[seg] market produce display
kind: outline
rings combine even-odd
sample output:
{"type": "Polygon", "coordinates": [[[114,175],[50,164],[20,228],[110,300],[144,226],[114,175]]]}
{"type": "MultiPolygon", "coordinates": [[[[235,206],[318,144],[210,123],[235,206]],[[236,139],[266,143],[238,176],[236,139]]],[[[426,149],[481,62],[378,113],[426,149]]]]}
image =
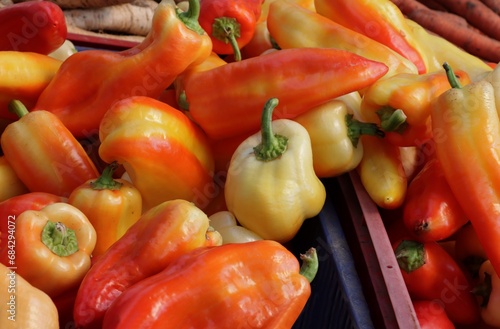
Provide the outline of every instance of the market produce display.
{"type": "Polygon", "coordinates": [[[411,313],[422,328],[500,328],[497,308],[500,266],[499,238],[500,108],[499,58],[491,55],[496,46],[498,13],[494,2],[482,1],[467,9],[461,1],[263,0],[241,1],[216,0],[162,1],[99,0],[15,1],[2,0],[0,8],[0,267],[0,328],[201,328],[293,328],[313,295],[314,281],[323,264],[314,244],[296,254],[290,244],[307,222],[321,214],[328,199],[325,182],[354,173],[383,218],[396,269],[411,299],[411,313]],[[81,49],[73,44],[70,35],[80,29],[82,34],[135,41],[122,49],[81,49]],[[430,13],[442,21],[453,15],[460,17],[459,38],[452,37],[446,23],[429,25],[422,17],[430,13]]]}

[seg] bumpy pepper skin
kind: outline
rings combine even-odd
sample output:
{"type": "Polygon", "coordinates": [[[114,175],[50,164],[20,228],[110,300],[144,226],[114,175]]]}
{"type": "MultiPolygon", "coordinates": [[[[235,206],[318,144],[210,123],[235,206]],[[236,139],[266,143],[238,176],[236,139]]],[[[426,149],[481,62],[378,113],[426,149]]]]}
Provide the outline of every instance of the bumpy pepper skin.
{"type": "Polygon", "coordinates": [[[97,242],[92,254],[93,258],[101,255],[114,243],[139,219],[142,214],[142,198],[138,189],[131,183],[124,179],[114,179],[112,176],[118,165],[117,163],[111,163],[103,172],[100,177],[88,181],[75,189],[68,197],[68,203],[76,207],[84,213],[92,224],[97,234],[97,242]]]}
{"type": "MultiPolygon", "coordinates": [[[[485,79],[467,85],[462,88],[450,79],[453,87],[435,100],[431,115],[434,139],[436,148],[436,155],[443,167],[446,179],[458,202],[471,222],[488,257],[496,271],[500,271],[500,250],[498,243],[500,236],[499,208],[500,198],[500,152],[500,128],[497,104],[500,98],[500,88],[485,79]]],[[[449,66],[450,78],[454,77],[449,66]]]]}
{"type": "Polygon", "coordinates": [[[207,193],[213,185],[213,179],[214,161],[209,144],[202,130],[180,111],[166,104],[151,98],[140,96],[135,96],[115,103],[108,111],[104,117],[100,126],[99,136],[101,143],[99,147],[99,155],[107,164],[116,161],[123,165],[133,184],[141,193],[143,200],[143,210],[147,210],[165,201],[179,198],[194,202],[201,207],[207,193]]]}
{"type": "Polygon", "coordinates": [[[33,52],[46,55],[57,49],[65,42],[67,35],[67,27],[65,17],[62,8],[53,2],[37,0],[37,1],[20,2],[0,8],[0,20],[2,23],[0,26],[0,51],[6,51],[11,50],[25,52],[33,52]]]}
{"type": "Polygon", "coordinates": [[[208,137],[215,140],[228,138],[247,133],[251,134],[259,129],[262,108],[270,97],[280,98],[280,103],[274,112],[275,118],[292,118],[326,101],[353,91],[357,91],[366,87],[384,75],[389,69],[384,63],[373,61],[346,51],[317,47],[319,48],[300,48],[279,50],[268,54],[230,63],[202,72],[195,72],[184,86],[187,103],[185,108],[196,123],[204,130],[208,137]]]}
{"type": "Polygon", "coordinates": [[[0,51],[0,117],[4,119],[16,120],[18,118],[15,114],[10,112],[8,106],[12,99],[18,99],[29,109],[34,107],[40,95],[51,81],[60,67],[62,62],[46,55],[31,52],[11,51],[0,51]]]}
{"type": "Polygon", "coordinates": [[[40,328],[49,329],[58,329],[59,327],[57,308],[51,298],[41,290],[34,287],[21,276],[16,271],[0,263],[0,288],[2,292],[0,295],[0,311],[2,315],[0,318],[0,327],[12,329],[36,329],[40,328]]]}
{"type": "Polygon", "coordinates": [[[296,257],[280,244],[270,240],[262,240],[240,244],[230,244],[212,248],[201,248],[181,256],[158,274],[142,281],[125,291],[112,305],[105,316],[103,329],[126,329],[130,328],[139,329],[163,327],[168,328],[199,328],[212,329],[257,328],[276,329],[291,328],[303,308],[311,293],[309,281],[299,273],[299,263],[296,257]]]}
{"type": "Polygon", "coordinates": [[[29,112],[18,102],[11,103],[19,115],[19,119],[6,127],[1,136],[1,146],[5,157],[19,178],[31,192],[45,192],[67,197],[78,186],[89,180],[98,176],[98,172],[95,165],[83,147],[56,115],[47,111],[37,111],[29,112]]]}
{"type": "Polygon", "coordinates": [[[428,72],[424,58],[424,48],[425,44],[420,44],[413,34],[411,29],[407,24],[405,17],[396,5],[389,0],[334,0],[315,0],[315,8],[318,13],[352,30],[357,31],[387,46],[411,61],[415,64],[420,74],[428,72]]]}
{"type": "MultiPolygon", "coordinates": [[[[96,232],[84,214],[76,208],[66,203],[51,203],[40,210],[29,210],[25,211],[15,218],[15,230],[14,234],[16,243],[14,265],[18,274],[24,278],[34,286],[53,297],[79,284],[90,267],[91,263],[90,255],[96,243],[96,232]]],[[[5,255],[1,255],[3,265],[12,266],[12,260],[6,260],[5,255]]]]}
{"type": "Polygon", "coordinates": [[[102,50],[94,50],[76,53],[69,57],[40,96],[34,109],[50,111],[58,116],[68,129],[77,137],[87,137],[97,132],[102,117],[114,102],[127,97],[138,95],[156,98],[173,82],[178,75],[191,65],[203,61],[211,52],[211,40],[198,24],[199,4],[198,0],[190,0],[190,11],[177,15],[175,4],[165,0],[159,4],[154,14],[151,30],[142,43],[133,48],[118,52],[102,50]],[[178,18],[181,14],[188,23],[178,18]]]}
{"type": "Polygon", "coordinates": [[[385,45],[362,34],[357,31],[349,29],[338,23],[304,7],[297,3],[292,2],[288,0],[274,0],[269,6],[269,11],[266,23],[269,31],[275,41],[281,49],[307,47],[322,47],[340,49],[348,51],[368,59],[383,63],[388,66],[388,70],[384,77],[388,77],[400,73],[418,73],[416,66],[410,61],[385,45]]]}
{"type": "Polygon", "coordinates": [[[312,151],[310,139],[306,129],[297,122],[286,119],[279,119],[271,122],[272,111],[278,103],[277,99],[270,99],[266,104],[262,116],[262,126],[261,131],[245,139],[238,147],[233,155],[228,170],[224,191],[227,209],[234,214],[240,224],[265,239],[269,239],[284,243],[292,239],[301,227],[304,220],[316,216],[321,210],[324,204],[326,196],[325,187],[314,172],[312,151]]]}
{"type": "MultiPolygon", "coordinates": [[[[443,70],[423,74],[401,73],[385,79],[378,80],[364,91],[360,109],[360,114],[363,120],[379,124],[386,134],[387,141],[399,146],[419,146],[427,142],[432,138],[431,115],[431,102],[441,94],[450,88],[446,72],[443,70]]],[[[465,71],[456,71],[455,75],[462,85],[472,82],[465,71]]]]}
{"type": "Polygon", "coordinates": [[[159,272],[178,257],[191,250],[205,246],[220,245],[222,242],[217,232],[210,229],[208,216],[193,204],[184,200],[171,200],[163,203],[145,212],[133,226],[95,262],[83,280],[76,297],[73,315],[77,326],[86,327],[100,327],[105,313],[116,298],[134,284],[159,272]]]}

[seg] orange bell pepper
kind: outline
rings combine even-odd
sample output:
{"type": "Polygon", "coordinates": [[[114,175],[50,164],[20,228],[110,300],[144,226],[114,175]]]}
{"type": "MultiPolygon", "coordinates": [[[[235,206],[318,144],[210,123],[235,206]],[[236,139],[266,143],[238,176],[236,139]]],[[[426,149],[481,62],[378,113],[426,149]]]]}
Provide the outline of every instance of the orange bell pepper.
{"type": "Polygon", "coordinates": [[[313,248],[305,257],[301,273],[297,258],[281,244],[266,239],[252,242],[237,244],[230,244],[209,248],[200,248],[181,256],[159,273],[141,281],[123,292],[110,307],[104,318],[103,329],[154,328],[178,328],[231,329],[244,327],[274,329],[291,328],[304,307],[311,293],[310,281],[314,278],[317,268],[317,256],[313,248]]]}
{"type": "Polygon", "coordinates": [[[96,50],[77,52],[64,61],[59,70],[50,83],[40,96],[34,110],[46,110],[56,114],[75,137],[86,137],[97,132],[102,117],[113,103],[124,98],[138,95],[156,98],[174,81],[176,77],[188,67],[204,60],[212,50],[210,38],[198,24],[199,10],[199,0],[189,0],[189,11],[178,14],[174,3],[166,0],[160,3],[155,11],[150,32],[140,44],[132,48],[119,52],[104,50],[96,50]]]}
{"type": "Polygon", "coordinates": [[[289,0],[274,0],[269,6],[269,12],[266,23],[269,31],[273,39],[281,49],[308,47],[324,47],[345,50],[371,60],[383,63],[389,67],[384,77],[388,77],[400,73],[418,73],[416,66],[410,61],[385,45],[358,32],[345,27],[332,20],[289,0]]]}
{"type": "MultiPolygon", "coordinates": [[[[363,98],[361,103],[360,112],[362,119],[379,124],[386,134],[387,141],[399,146],[419,146],[427,142],[432,138],[431,115],[431,101],[449,89],[450,85],[448,81],[446,72],[442,70],[430,73],[422,74],[402,73],[376,82],[364,90],[363,98]]],[[[472,82],[465,71],[456,71],[455,75],[462,85],[472,82]]]]}
{"type": "Polygon", "coordinates": [[[50,297],[42,291],[34,287],[21,276],[13,269],[0,263],[0,288],[2,292],[0,295],[0,311],[2,315],[0,318],[0,327],[6,329],[37,329],[41,328],[48,329],[59,329],[58,315],[58,311],[54,303],[50,297]]]}
{"type": "Polygon", "coordinates": [[[18,99],[30,109],[34,107],[40,95],[50,82],[60,67],[62,62],[58,60],[42,54],[30,52],[14,51],[5,51],[0,51],[0,118],[14,120],[18,118],[15,113],[11,113],[8,106],[12,99],[18,99]]]}
{"type": "Polygon", "coordinates": [[[180,111],[152,98],[136,96],[115,103],[107,112],[103,119],[100,127],[99,136],[101,143],[99,147],[99,155],[107,163],[117,162],[123,165],[133,184],[141,193],[143,201],[143,212],[165,201],[179,198],[194,202],[199,206],[205,205],[207,192],[213,187],[213,179],[214,161],[208,141],[201,129],[180,111]]]}
{"type": "Polygon", "coordinates": [[[500,96],[496,78],[490,82],[484,79],[462,87],[456,79],[451,68],[445,64],[452,88],[441,95],[435,100],[431,115],[434,139],[436,148],[436,155],[443,167],[446,179],[458,202],[471,222],[488,257],[496,271],[500,273],[500,249],[497,244],[500,239],[500,210],[498,206],[500,202],[500,155],[500,124],[498,114],[498,103],[500,96]]]}
{"type": "Polygon", "coordinates": [[[334,1],[330,0],[315,0],[315,8],[318,13],[350,29],[365,35],[392,49],[415,64],[420,74],[428,72],[427,70],[424,54],[424,45],[419,43],[413,35],[412,29],[408,25],[405,17],[398,7],[389,0],[338,0],[334,1]]]}
{"type": "Polygon", "coordinates": [[[100,326],[105,313],[116,298],[132,285],[161,271],[178,257],[191,250],[204,246],[220,245],[222,243],[219,233],[210,229],[208,216],[192,203],[184,200],[171,200],[163,203],[145,212],[137,222],[95,262],[81,283],[76,297],[73,315],[77,327],[100,326]]]}
{"type": "Polygon", "coordinates": [[[91,263],[90,255],[96,243],[96,232],[84,214],[76,208],[66,203],[51,203],[40,210],[27,210],[15,217],[15,228],[12,236],[15,241],[15,258],[6,260],[5,254],[1,256],[3,265],[16,267],[16,272],[37,288],[54,297],[79,284],[90,267],[91,263]]]}
{"type": "Polygon", "coordinates": [[[10,105],[12,109],[21,118],[8,126],[1,135],[1,146],[5,157],[19,178],[31,192],[45,192],[67,197],[73,189],[87,181],[98,176],[98,172],[95,165],[89,157],[84,148],[53,112],[39,111],[28,112],[20,101],[13,101],[10,105]]]}
{"type": "Polygon", "coordinates": [[[270,97],[278,98],[280,102],[274,113],[274,118],[292,118],[328,100],[366,87],[384,75],[388,69],[384,63],[376,62],[346,51],[323,48],[297,48],[276,51],[268,54],[230,63],[202,72],[195,72],[184,86],[186,103],[182,108],[188,110],[189,114],[211,139],[222,139],[256,131],[260,128],[262,108],[270,97]]]}
{"type": "Polygon", "coordinates": [[[128,181],[124,179],[113,179],[114,172],[118,166],[117,162],[113,162],[104,170],[100,177],[88,181],[75,189],[68,198],[68,203],[76,207],[86,215],[96,231],[97,235],[97,242],[92,254],[93,258],[101,255],[115,242],[139,219],[142,214],[142,198],[140,192],[128,181]]]}

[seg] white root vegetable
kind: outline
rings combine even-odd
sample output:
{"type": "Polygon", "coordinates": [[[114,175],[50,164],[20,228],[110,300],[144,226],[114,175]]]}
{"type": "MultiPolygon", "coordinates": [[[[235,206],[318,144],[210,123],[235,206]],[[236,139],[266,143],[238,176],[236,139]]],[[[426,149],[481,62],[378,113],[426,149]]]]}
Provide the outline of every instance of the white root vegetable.
{"type": "Polygon", "coordinates": [[[153,15],[158,3],[152,0],[136,0],[131,3],[110,6],[99,8],[80,9],[64,10],[67,25],[90,31],[105,32],[110,32],[141,36],[147,35],[151,28],[153,15]]]}

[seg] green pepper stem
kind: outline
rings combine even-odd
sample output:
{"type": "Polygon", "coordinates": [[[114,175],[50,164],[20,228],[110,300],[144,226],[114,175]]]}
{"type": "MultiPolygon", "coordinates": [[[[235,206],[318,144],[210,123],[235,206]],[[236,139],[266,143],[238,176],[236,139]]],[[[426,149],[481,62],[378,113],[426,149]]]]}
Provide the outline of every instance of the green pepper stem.
{"type": "Polygon", "coordinates": [[[44,227],[42,231],[41,239],[43,244],[50,250],[55,254],[61,257],[68,256],[78,251],[78,244],[75,231],[71,229],[67,228],[64,224],[60,222],[56,222],[48,221],[44,227]]]}
{"type": "Polygon", "coordinates": [[[262,112],[261,127],[262,142],[254,148],[254,153],[259,161],[271,161],[282,155],[286,150],[288,141],[287,137],[276,134],[273,133],[272,126],[272,114],[274,109],[278,104],[279,102],[277,98],[271,98],[266,103],[262,112]]]}
{"type": "Polygon", "coordinates": [[[446,62],[444,63],[443,64],[443,68],[444,68],[449,82],[452,88],[460,89],[462,86],[450,65],[446,62]]]}
{"type": "Polygon", "coordinates": [[[483,308],[487,307],[491,295],[492,289],[492,279],[490,274],[488,273],[484,273],[484,280],[479,284],[472,289],[472,293],[476,296],[481,297],[482,301],[481,299],[480,307],[483,308]]]}
{"type": "Polygon", "coordinates": [[[200,0],[189,0],[188,10],[183,13],[181,9],[177,8],[177,15],[180,20],[190,29],[201,35],[205,34],[204,30],[201,26],[198,21],[200,14],[200,0]]]}
{"type": "Polygon", "coordinates": [[[400,109],[395,109],[389,106],[383,106],[376,112],[380,119],[380,126],[384,131],[391,132],[403,133],[405,129],[406,129],[408,125],[406,120],[407,118],[406,114],[400,109]]]}
{"type": "Polygon", "coordinates": [[[8,105],[8,109],[11,113],[15,114],[20,118],[29,113],[29,112],[25,106],[21,101],[17,100],[11,100],[8,105]]]}
{"type": "Polygon", "coordinates": [[[234,56],[235,61],[241,61],[241,54],[237,40],[241,34],[241,27],[239,22],[234,18],[226,17],[215,18],[212,27],[212,36],[217,39],[225,43],[230,43],[233,50],[234,56]]]}
{"type": "Polygon", "coordinates": [[[348,137],[354,147],[357,147],[359,140],[362,135],[369,135],[373,136],[384,137],[385,134],[376,124],[372,123],[363,122],[356,120],[352,114],[348,114],[345,116],[345,120],[347,127],[347,131],[348,137]]]}
{"type": "Polygon", "coordinates": [[[117,181],[113,177],[114,172],[115,172],[119,165],[116,161],[114,161],[104,169],[101,175],[97,180],[90,182],[91,188],[95,190],[105,190],[103,189],[112,190],[119,190],[123,184],[117,181]]]}
{"type": "Polygon", "coordinates": [[[301,260],[302,260],[302,264],[300,270],[300,274],[304,276],[309,282],[313,281],[318,271],[319,265],[319,263],[316,249],[315,248],[311,248],[304,254],[299,255],[301,260]]]}
{"type": "Polygon", "coordinates": [[[398,263],[401,269],[408,273],[418,269],[425,264],[425,254],[424,245],[417,241],[407,240],[403,240],[397,247],[395,251],[395,255],[398,263]]]}

